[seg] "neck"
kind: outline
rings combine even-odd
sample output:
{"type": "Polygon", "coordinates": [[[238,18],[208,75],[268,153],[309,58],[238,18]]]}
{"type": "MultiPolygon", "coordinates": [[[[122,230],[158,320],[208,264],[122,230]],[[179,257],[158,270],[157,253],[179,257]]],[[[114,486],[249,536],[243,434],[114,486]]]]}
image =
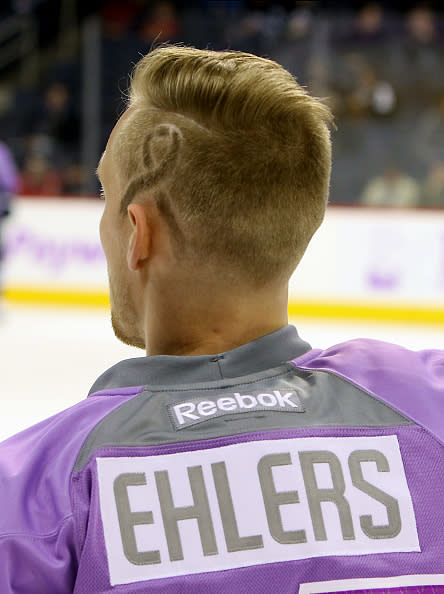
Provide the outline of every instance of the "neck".
{"type": "Polygon", "coordinates": [[[164,293],[157,304],[150,300],[151,307],[146,307],[145,324],[145,340],[147,355],[193,355],[216,354],[233,349],[281,328],[288,324],[288,295],[286,287],[274,288],[234,297],[230,295],[218,293],[212,296],[208,292],[202,291],[189,296],[185,299],[178,299],[172,304],[164,293]]]}

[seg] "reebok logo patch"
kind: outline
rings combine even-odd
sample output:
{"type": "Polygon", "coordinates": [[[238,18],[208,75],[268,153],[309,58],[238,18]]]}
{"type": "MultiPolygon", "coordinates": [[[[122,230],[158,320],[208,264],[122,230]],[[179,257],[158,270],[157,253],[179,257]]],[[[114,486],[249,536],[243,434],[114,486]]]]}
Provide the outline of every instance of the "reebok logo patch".
{"type": "Polygon", "coordinates": [[[211,395],[191,398],[185,401],[175,404],[168,404],[169,415],[176,430],[185,428],[208,420],[212,417],[259,411],[295,412],[300,413],[305,411],[304,407],[295,391],[284,390],[271,390],[267,392],[250,391],[247,393],[237,392],[221,395],[211,395]]]}

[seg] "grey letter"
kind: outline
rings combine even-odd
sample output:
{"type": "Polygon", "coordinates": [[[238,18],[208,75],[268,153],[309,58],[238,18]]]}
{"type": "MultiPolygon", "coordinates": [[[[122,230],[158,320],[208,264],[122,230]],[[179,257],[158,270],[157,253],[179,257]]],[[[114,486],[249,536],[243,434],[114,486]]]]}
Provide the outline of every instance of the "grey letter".
{"type": "Polygon", "coordinates": [[[114,482],[114,492],[123,548],[125,556],[131,564],[142,565],[156,564],[161,562],[159,551],[139,552],[137,547],[134,530],[134,525],[153,524],[153,515],[151,511],[143,512],[131,512],[130,507],[127,489],[128,486],[146,486],[146,477],[144,473],[126,473],[117,476],[114,482]]]}
{"type": "Polygon", "coordinates": [[[182,520],[197,519],[202,545],[202,549],[205,556],[217,554],[218,552],[208,499],[201,466],[188,467],[188,474],[194,502],[193,506],[175,507],[173,501],[171,487],[167,471],[155,471],[155,476],[159,499],[168,547],[171,561],[184,560],[183,552],[177,523],[182,520]]]}
{"type": "Polygon", "coordinates": [[[234,510],[233,502],[227,474],[225,462],[219,462],[211,464],[222,521],[225,538],[228,552],[234,552],[244,550],[263,548],[263,541],[261,535],[256,535],[240,537],[234,510]]]}
{"type": "Polygon", "coordinates": [[[368,537],[373,539],[388,538],[394,538],[401,532],[402,525],[398,501],[394,498],[368,482],[363,477],[361,462],[375,462],[377,467],[378,472],[390,472],[389,464],[385,456],[380,452],[376,450],[356,450],[351,453],[349,457],[349,466],[353,485],[363,492],[381,503],[386,507],[388,520],[388,524],[377,526],[373,524],[371,515],[364,515],[360,516],[360,522],[362,530],[368,537]]]}
{"type": "Polygon", "coordinates": [[[308,451],[304,452],[300,452],[299,456],[306,489],[309,506],[316,541],[327,540],[325,525],[322,514],[321,502],[332,502],[336,505],[339,515],[342,533],[344,540],[351,540],[355,539],[353,523],[350,506],[344,495],[345,489],[345,484],[340,462],[334,453],[327,451],[308,451]],[[317,484],[313,465],[318,463],[327,463],[330,468],[330,472],[333,484],[333,489],[320,489],[317,484]]]}
{"type": "Polygon", "coordinates": [[[298,491],[277,492],[273,481],[272,468],[274,466],[291,465],[291,458],[289,453],[282,453],[267,455],[261,458],[258,463],[258,471],[270,533],[274,540],[281,544],[306,543],[306,535],[305,530],[284,531],[279,506],[287,504],[299,503],[298,491]]]}

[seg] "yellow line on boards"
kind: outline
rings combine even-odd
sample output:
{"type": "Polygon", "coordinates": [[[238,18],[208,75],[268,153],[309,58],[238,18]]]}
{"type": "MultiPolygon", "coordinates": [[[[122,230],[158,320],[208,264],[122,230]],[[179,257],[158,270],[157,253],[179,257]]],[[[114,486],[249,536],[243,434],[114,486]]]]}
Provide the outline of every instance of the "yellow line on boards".
{"type": "Polygon", "coordinates": [[[293,318],[302,317],[315,318],[353,320],[359,320],[392,323],[429,324],[444,324],[444,308],[428,307],[421,305],[416,306],[401,304],[396,305],[392,304],[385,304],[342,302],[320,302],[290,301],[288,308],[289,316],[293,318]]]}
{"type": "MultiPolygon", "coordinates": [[[[384,304],[349,302],[308,301],[290,299],[288,310],[290,318],[306,317],[315,318],[353,320],[365,320],[391,323],[434,324],[444,324],[444,307],[425,307],[424,305],[384,304]]],[[[109,295],[105,292],[98,292],[79,291],[74,289],[11,287],[6,287],[2,293],[4,299],[11,303],[50,306],[100,307],[104,308],[109,307],[109,295]]]]}
{"type": "Polygon", "coordinates": [[[108,293],[102,292],[91,292],[71,290],[31,288],[7,287],[2,292],[3,298],[11,303],[32,304],[39,305],[62,306],[101,307],[109,307],[109,297],[108,293]]]}

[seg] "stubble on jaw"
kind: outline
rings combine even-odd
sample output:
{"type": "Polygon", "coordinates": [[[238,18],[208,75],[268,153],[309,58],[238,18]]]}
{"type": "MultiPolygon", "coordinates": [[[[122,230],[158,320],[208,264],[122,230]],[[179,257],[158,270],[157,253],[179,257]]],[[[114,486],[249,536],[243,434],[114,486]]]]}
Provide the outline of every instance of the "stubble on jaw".
{"type": "Polygon", "coordinates": [[[131,335],[123,329],[123,325],[120,320],[118,315],[111,311],[111,322],[114,333],[117,339],[123,343],[133,347],[139,348],[145,350],[146,346],[145,341],[135,334],[131,335]]]}
{"type": "Polygon", "coordinates": [[[125,344],[143,349],[146,347],[144,337],[139,335],[138,328],[138,319],[136,313],[131,305],[130,295],[128,290],[123,291],[116,291],[114,284],[110,279],[111,315],[111,323],[115,335],[119,340],[125,344]]]}

